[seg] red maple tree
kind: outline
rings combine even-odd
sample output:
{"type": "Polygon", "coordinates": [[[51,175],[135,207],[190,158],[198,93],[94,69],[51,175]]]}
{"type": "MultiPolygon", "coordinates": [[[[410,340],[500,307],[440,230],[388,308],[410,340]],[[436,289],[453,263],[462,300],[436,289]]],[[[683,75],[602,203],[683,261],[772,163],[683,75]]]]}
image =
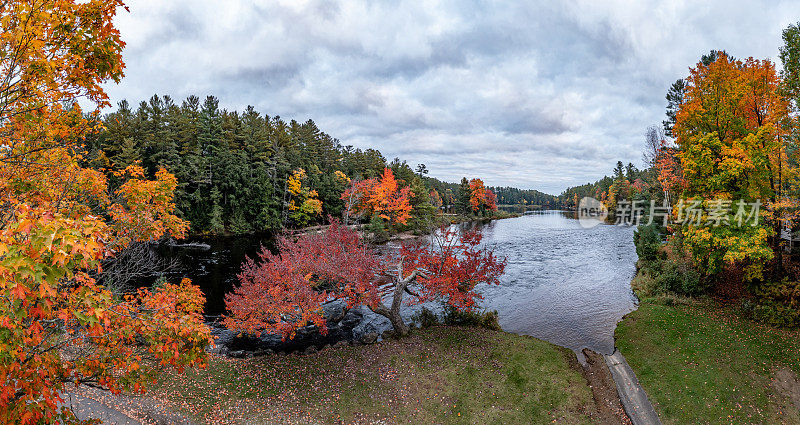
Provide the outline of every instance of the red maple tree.
{"type": "Polygon", "coordinates": [[[325,232],[302,235],[295,239],[284,237],[279,242],[280,254],[273,254],[263,247],[258,260],[248,259],[240,276],[240,285],[226,296],[226,307],[231,314],[224,319],[228,328],[249,332],[265,331],[282,334],[284,338],[292,338],[297,329],[311,323],[326,331],[322,310],[322,303],[338,299],[346,301],[349,308],[362,305],[389,319],[398,334],[405,335],[409,329],[399,313],[405,294],[413,297],[412,303],[440,300],[459,310],[473,309],[481,295],[474,290],[478,283],[498,284],[507,260],[499,258],[490,250],[480,245],[481,235],[477,232],[460,232],[451,228],[441,228],[429,239],[403,245],[398,253],[378,254],[361,240],[357,232],[334,221],[325,232]]]}

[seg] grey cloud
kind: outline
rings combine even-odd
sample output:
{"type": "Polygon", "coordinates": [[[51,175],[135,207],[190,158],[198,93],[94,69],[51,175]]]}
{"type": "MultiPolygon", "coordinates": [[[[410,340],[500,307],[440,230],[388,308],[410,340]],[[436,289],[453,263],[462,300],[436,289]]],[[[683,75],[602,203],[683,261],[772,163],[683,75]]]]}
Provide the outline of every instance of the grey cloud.
{"type": "Polygon", "coordinates": [[[226,71],[218,72],[216,78],[221,81],[230,81],[247,85],[264,86],[281,86],[299,75],[302,69],[301,65],[296,64],[279,64],[270,66],[254,67],[243,67],[230,71],[226,71]]]}
{"type": "Polygon", "coordinates": [[[313,119],[321,128],[347,145],[379,148],[387,158],[400,157],[412,164],[426,163],[434,176],[454,181],[464,176],[481,176],[487,184],[537,188],[554,193],[608,175],[617,160],[638,163],[645,128],[663,120],[665,90],[710,48],[727,48],[734,56],[777,57],[781,28],[800,17],[800,5],[796,2],[749,4],[715,0],[703,8],[691,3],[641,2],[618,4],[589,0],[516,2],[459,1],[455,2],[336,1],[176,0],[169,2],[129,0],[130,13],[120,15],[120,31],[130,47],[124,52],[127,76],[121,84],[106,87],[114,102],[125,97],[134,104],[156,93],[168,93],[178,100],[190,94],[219,96],[223,108],[240,110],[252,103],[263,113],[301,120],[313,119]]]}
{"type": "Polygon", "coordinates": [[[503,123],[502,128],[505,132],[513,134],[559,134],[572,130],[572,125],[561,115],[557,115],[540,110],[532,110],[528,107],[518,111],[512,111],[510,119],[503,123]]]}

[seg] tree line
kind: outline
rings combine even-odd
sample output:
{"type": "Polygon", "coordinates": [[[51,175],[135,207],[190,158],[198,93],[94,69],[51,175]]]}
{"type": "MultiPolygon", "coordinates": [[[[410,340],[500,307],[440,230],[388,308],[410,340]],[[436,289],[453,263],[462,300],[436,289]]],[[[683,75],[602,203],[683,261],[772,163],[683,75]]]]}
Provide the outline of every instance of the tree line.
{"type": "MultiPolygon", "coordinates": [[[[488,215],[497,203],[554,207],[558,205],[556,197],[533,190],[488,187],[464,178],[460,183],[448,183],[429,176],[424,163],[414,167],[397,158],[389,161],[376,149],[361,149],[346,145],[323,131],[310,119],[302,123],[260,113],[249,105],[243,112],[220,109],[218,98],[190,96],[179,102],[168,96],[155,95],[134,108],[125,100],[118,103],[117,109],[98,118],[98,129],[85,137],[86,154],[83,164],[104,172],[113,183],[116,173],[138,163],[150,177],[162,168],[177,177],[178,185],[175,194],[176,214],[191,223],[192,233],[246,233],[300,227],[325,223],[328,217],[342,217],[347,207],[343,194],[351,184],[381,177],[388,167],[402,188],[409,187],[410,216],[408,222],[398,224],[405,230],[421,229],[434,222],[439,212],[475,216],[488,215]],[[486,205],[471,199],[475,190],[493,194],[494,199],[486,205]]],[[[371,216],[360,216],[359,220],[370,222],[371,216]]]]}
{"type": "Polygon", "coordinates": [[[601,179],[594,182],[567,188],[557,197],[557,203],[564,208],[573,210],[577,208],[580,200],[585,197],[592,197],[604,203],[613,212],[617,204],[623,200],[632,201],[652,199],[657,188],[653,183],[653,170],[649,168],[641,170],[631,163],[624,165],[622,161],[618,161],[611,176],[605,176],[601,179]]]}

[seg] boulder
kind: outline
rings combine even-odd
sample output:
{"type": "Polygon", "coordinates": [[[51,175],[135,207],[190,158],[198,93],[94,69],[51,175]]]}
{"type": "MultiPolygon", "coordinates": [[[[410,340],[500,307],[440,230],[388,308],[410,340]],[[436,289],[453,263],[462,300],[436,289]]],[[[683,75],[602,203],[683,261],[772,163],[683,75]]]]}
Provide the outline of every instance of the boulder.
{"type": "Polygon", "coordinates": [[[259,349],[253,352],[253,356],[259,357],[262,356],[270,355],[274,353],[273,350],[269,349],[259,349]]]}
{"type": "Polygon", "coordinates": [[[328,322],[328,324],[341,322],[347,314],[348,310],[345,302],[340,300],[337,300],[330,302],[323,305],[323,315],[324,319],[328,322]]]}
{"type": "Polygon", "coordinates": [[[336,344],[342,341],[351,341],[358,338],[363,332],[362,330],[356,331],[356,327],[364,321],[365,310],[361,308],[347,309],[345,303],[340,300],[323,305],[328,331],[326,335],[321,334],[316,326],[306,326],[298,329],[294,338],[285,340],[278,334],[264,332],[257,336],[229,330],[216,323],[209,323],[212,333],[216,338],[217,353],[230,356],[239,355],[238,351],[243,351],[242,358],[250,353],[254,356],[263,355],[265,351],[274,352],[304,352],[309,346],[320,347],[336,344]]]}

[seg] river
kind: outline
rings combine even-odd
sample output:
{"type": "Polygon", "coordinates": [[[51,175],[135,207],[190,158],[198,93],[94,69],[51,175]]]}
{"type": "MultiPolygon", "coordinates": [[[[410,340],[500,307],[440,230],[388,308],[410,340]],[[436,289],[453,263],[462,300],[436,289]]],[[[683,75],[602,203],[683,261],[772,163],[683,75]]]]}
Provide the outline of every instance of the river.
{"type": "MultiPolygon", "coordinates": [[[[631,228],[609,225],[600,225],[590,229],[582,228],[569,212],[544,211],[527,214],[517,218],[498,220],[482,225],[485,245],[492,247],[497,254],[508,258],[508,264],[500,285],[481,285],[478,289],[484,296],[482,307],[498,311],[500,324],[505,331],[528,335],[575,350],[586,347],[610,355],[614,349],[614,329],[623,316],[636,308],[636,300],[630,288],[630,281],[634,274],[636,257],[631,228]]],[[[202,288],[207,298],[206,315],[224,314],[224,294],[230,290],[236,281],[236,275],[245,255],[254,256],[262,244],[271,245],[271,235],[251,235],[240,237],[193,238],[192,243],[162,248],[162,253],[179,261],[183,267],[173,275],[186,275],[202,288]]],[[[383,318],[368,314],[366,328],[380,331],[383,318]]]]}
{"type": "Polygon", "coordinates": [[[484,296],[483,306],[490,310],[498,310],[500,326],[508,332],[529,335],[576,351],[584,347],[606,354],[614,352],[614,329],[623,316],[636,308],[636,299],[629,284],[635,272],[636,255],[632,228],[612,225],[599,225],[590,229],[582,228],[571,212],[544,211],[527,214],[518,218],[494,221],[483,226],[484,243],[493,247],[496,253],[509,259],[501,285],[482,285],[479,289],[484,296]]]}

